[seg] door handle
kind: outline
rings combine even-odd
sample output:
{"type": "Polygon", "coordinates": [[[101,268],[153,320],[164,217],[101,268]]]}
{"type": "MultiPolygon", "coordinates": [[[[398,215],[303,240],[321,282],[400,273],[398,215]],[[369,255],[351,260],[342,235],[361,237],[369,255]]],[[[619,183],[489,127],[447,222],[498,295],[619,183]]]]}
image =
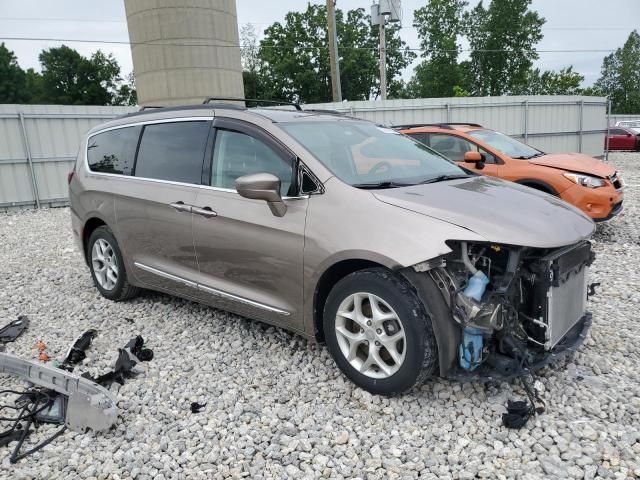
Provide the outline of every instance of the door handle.
{"type": "Polygon", "coordinates": [[[217,216],[217,212],[213,211],[210,207],[192,207],[191,211],[195,214],[200,215],[206,218],[212,218],[217,216]]]}
{"type": "Polygon", "coordinates": [[[192,211],[192,207],[193,206],[184,204],[184,202],[180,201],[172,203],[170,203],[169,206],[178,212],[190,212],[192,211]]]}

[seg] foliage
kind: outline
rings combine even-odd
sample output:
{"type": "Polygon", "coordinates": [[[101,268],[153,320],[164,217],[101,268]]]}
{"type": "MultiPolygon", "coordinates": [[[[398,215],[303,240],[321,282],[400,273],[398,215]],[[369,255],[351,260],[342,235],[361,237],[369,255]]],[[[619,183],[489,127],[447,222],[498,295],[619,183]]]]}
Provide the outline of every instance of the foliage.
{"type": "Polygon", "coordinates": [[[137,100],[133,76],[131,73],[124,81],[120,76],[120,67],[112,54],[106,55],[99,50],[88,59],[75,50],[66,46],[57,47],[42,51],[39,56],[42,69],[42,74],[30,68],[25,72],[18,64],[14,54],[1,43],[0,48],[0,103],[11,103],[71,104],[80,105],[135,105],[137,100]]]}
{"type": "Polygon", "coordinates": [[[622,48],[618,48],[615,52],[604,58],[601,69],[601,76],[594,85],[594,90],[610,97],[612,104],[612,112],[622,114],[633,114],[640,113],[640,35],[636,29],[629,36],[622,48]]]}
{"type": "Polygon", "coordinates": [[[14,52],[7,49],[4,43],[0,43],[0,103],[22,103],[28,100],[28,91],[26,87],[26,77],[25,73],[18,64],[14,52]]]}
{"type": "Polygon", "coordinates": [[[538,13],[529,9],[532,0],[492,0],[489,6],[485,8],[482,1],[464,16],[467,28],[466,35],[471,48],[470,58],[471,80],[471,92],[478,96],[490,95],[519,94],[526,88],[531,67],[538,56],[534,45],[543,38],[541,29],[545,21],[538,13]]]}
{"type": "MultiPolygon", "coordinates": [[[[259,68],[258,79],[266,98],[276,98],[310,103],[331,101],[331,95],[326,10],[325,6],[309,4],[304,12],[288,12],[283,23],[276,22],[266,29],[258,51],[259,68]]],[[[344,99],[351,100],[365,100],[379,95],[378,54],[378,29],[372,26],[363,8],[345,12],[336,9],[336,27],[339,49],[341,86],[344,99]]],[[[403,83],[397,79],[401,70],[408,66],[415,56],[400,38],[398,27],[386,28],[387,56],[387,81],[389,97],[398,96],[403,88],[403,83]]]]}
{"type": "Polygon", "coordinates": [[[539,68],[534,69],[529,72],[528,84],[525,93],[531,95],[575,95],[582,94],[583,92],[580,86],[585,77],[574,71],[572,66],[568,66],[557,71],[545,71],[541,73],[539,68]]]}
{"type": "Polygon", "coordinates": [[[467,4],[466,0],[431,0],[423,7],[414,11],[414,25],[420,39],[421,56],[424,60],[416,67],[414,74],[407,87],[409,96],[416,97],[447,97],[454,94],[454,87],[460,84],[462,75],[458,63],[459,48],[458,39],[462,30],[463,11],[467,4]]]}

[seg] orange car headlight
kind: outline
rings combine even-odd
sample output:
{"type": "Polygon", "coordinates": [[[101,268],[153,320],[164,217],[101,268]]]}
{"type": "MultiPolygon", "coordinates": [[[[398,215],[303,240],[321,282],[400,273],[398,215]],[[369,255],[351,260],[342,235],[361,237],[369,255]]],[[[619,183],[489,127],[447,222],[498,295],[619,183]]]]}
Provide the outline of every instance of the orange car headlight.
{"type": "Polygon", "coordinates": [[[592,188],[604,187],[606,183],[604,179],[583,174],[573,173],[563,173],[563,176],[574,183],[585,187],[592,188]]]}

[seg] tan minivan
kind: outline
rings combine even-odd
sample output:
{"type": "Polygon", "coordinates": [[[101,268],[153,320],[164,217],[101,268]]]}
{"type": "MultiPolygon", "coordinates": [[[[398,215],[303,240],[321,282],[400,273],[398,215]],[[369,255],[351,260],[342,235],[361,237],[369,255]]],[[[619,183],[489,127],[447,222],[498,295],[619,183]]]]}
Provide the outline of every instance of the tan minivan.
{"type": "Polygon", "coordinates": [[[352,381],[371,392],[389,394],[407,390],[435,373],[448,378],[509,378],[533,370],[580,346],[592,321],[586,310],[587,269],[593,259],[589,239],[595,224],[579,210],[550,195],[523,186],[472,173],[403,134],[366,121],[324,112],[285,108],[245,108],[228,102],[193,106],[149,109],[110,121],[91,130],[83,141],[69,185],[73,231],[100,294],[112,300],[126,300],[143,288],[162,291],[283,327],[311,339],[325,341],[338,366],[352,381]]]}

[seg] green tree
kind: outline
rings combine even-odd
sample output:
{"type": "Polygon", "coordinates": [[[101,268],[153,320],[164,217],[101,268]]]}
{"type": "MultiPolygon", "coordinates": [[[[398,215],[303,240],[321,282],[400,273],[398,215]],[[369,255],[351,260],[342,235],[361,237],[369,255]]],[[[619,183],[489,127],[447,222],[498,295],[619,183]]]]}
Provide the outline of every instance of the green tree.
{"type": "Polygon", "coordinates": [[[572,66],[568,66],[557,71],[546,71],[542,72],[538,68],[531,70],[529,74],[528,85],[524,93],[532,95],[576,95],[582,93],[581,84],[584,80],[584,76],[574,71],[572,66]]]}
{"type": "Polygon", "coordinates": [[[413,97],[446,97],[454,95],[454,86],[459,86],[462,81],[462,75],[458,63],[459,47],[458,38],[462,33],[462,27],[463,11],[467,4],[466,0],[429,0],[425,6],[414,11],[414,25],[420,40],[421,56],[424,60],[417,66],[407,88],[409,95],[413,97]]]}
{"type": "Polygon", "coordinates": [[[471,93],[479,96],[490,95],[519,94],[526,90],[530,71],[534,61],[539,57],[534,47],[543,37],[541,29],[545,21],[538,13],[529,9],[532,0],[492,0],[487,8],[481,0],[471,11],[465,13],[466,35],[471,48],[470,58],[471,80],[472,78],[471,93]]]}
{"type": "Polygon", "coordinates": [[[26,86],[26,74],[19,65],[14,52],[7,49],[4,43],[0,43],[0,103],[22,103],[28,100],[29,96],[26,86]]]}
{"type": "Polygon", "coordinates": [[[629,36],[623,46],[604,58],[601,69],[601,76],[594,85],[594,90],[610,97],[612,104],[612,111],[621,114],[633,114],[640,113],[640,35],[636,29],[629,36]]]}
{"type": "Polygon", "coordinates": [[[243,79],[245,98],[267,98],[268,96],[264,89],[264,81],[261,75],[260,65],[261,61],[258,56],[259,48],[258,36],[254,26],[251,24],[246,24],[241,28],[240,35],[241,57],[243,72],[243,79]]]}
{"type": "Polygon", "coordinates": [[[47,103],[61,104],[110,105],[118,102],[118,91],[122,80],[120,76],[120,67],[112,54],[106,55],[99,50],[89,58],[85,58],[75,50],[63,45],[64,46],[44,50],[39,57],[42,67],[42,86],[43,96],[47,103]]]}
{"type": "Polygon", "coordinates": [[[117,93],[114,99],[114,105],[124,105],[133,106],[137,105],[137,93],[135,85],[135,78],[133,72],[130,72],[127,76],[123,82],[117,86],[117,93]]]}
{"type": "MultiPolygon", "coordinates": [[[[308,103],[331,101],[331,95],[326,10],[324,6],[308,4],[306,11],[286,13],[284,24],[277,22],[267,28],[259,46],[260,76],[265,98],[277,98],[308,103]]],[[[336,9],[336,24],[340,61],[341,83],[343,98],[351,100],[365,100],[379,94],[378,56],[378,29],[371,26],[363,8],[347,11],[346,16],[342,10],[336,9]]],[[[409,65],[415,56],[399,37],[399,27],[391,27],[386,30],[387,51],[387,83],[390,97],[399,96],[404,84],[397,78],[402,69],[409,65]]]]}

